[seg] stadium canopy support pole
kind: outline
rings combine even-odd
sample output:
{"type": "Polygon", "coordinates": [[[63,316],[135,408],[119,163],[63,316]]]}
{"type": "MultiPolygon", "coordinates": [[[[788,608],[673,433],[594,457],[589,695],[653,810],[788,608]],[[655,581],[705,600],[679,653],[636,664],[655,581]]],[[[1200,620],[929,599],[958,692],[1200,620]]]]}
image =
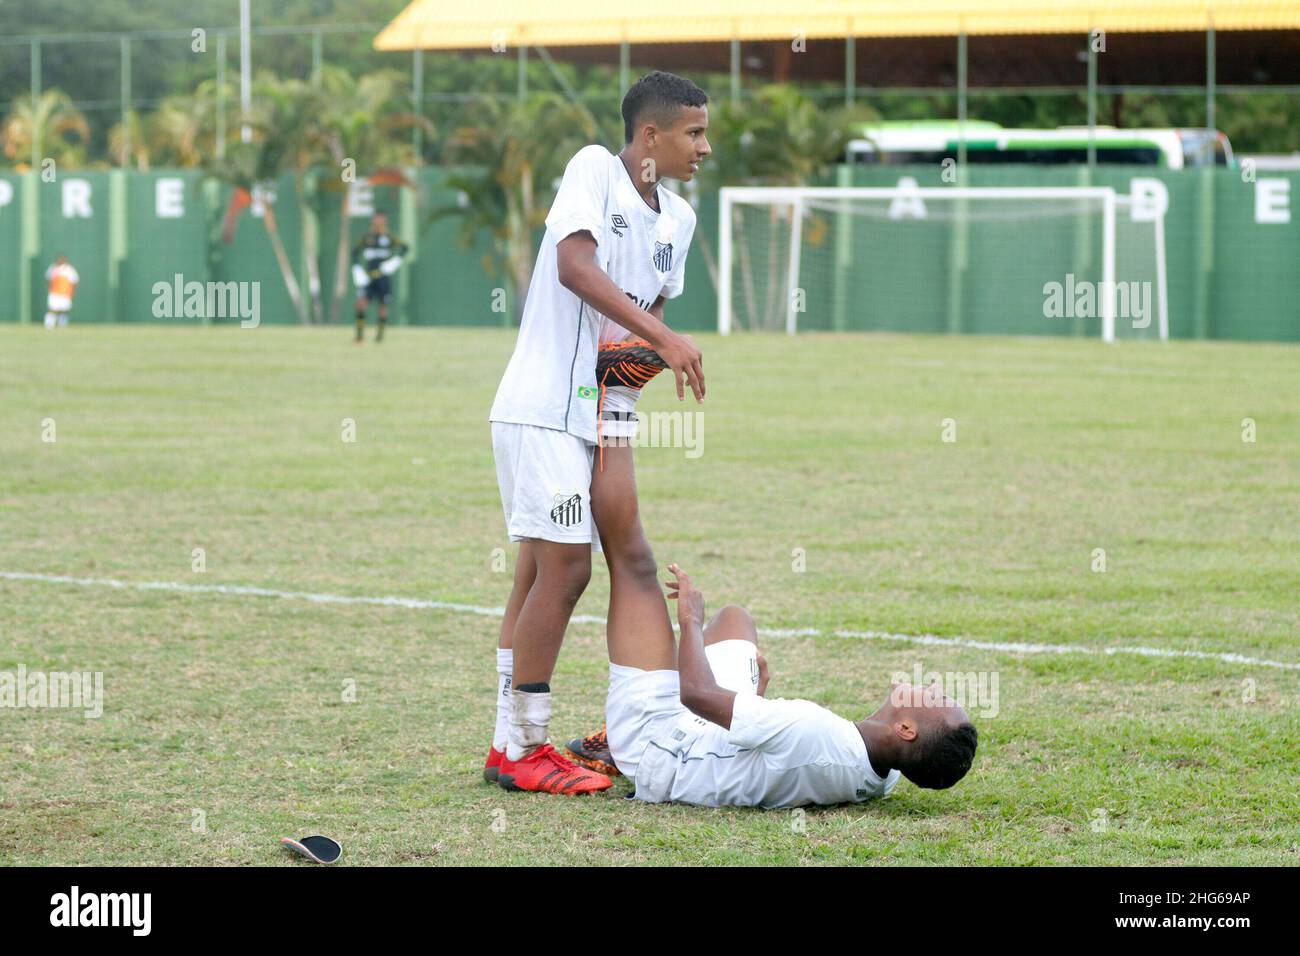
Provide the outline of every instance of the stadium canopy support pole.
{"type": "Polygon", "coordinates": [[[250,0],[241,0],[240,7],[240,100],[241,122],[241,140],[245,143],[250,143],[252,138],[251,127],[248,122],[251,103],[251,34],[249,4],[250,0]]]}
{"type": "Polygon", "coordinates": [[[525,100],[527,95],[526,62],[527,64],[527,46],[522,44],[518,47],[517,56],[517,101],[522,104],[525,100]]]}
{"type": "Polygon", "coordinates": [[[216,112],[216,142],[215,146],[216,156],[218,160],[224,159],[225,151],[226,129],[225,101],[224,94],[226,59],[226,35],[222,33],[217,35],[216,112]]]}
{"type": "MultiPolygon", "coordinates": [[[[423,118],[422,99],[423,77],[422,49],[416,47],[412,53],[412,100],[414,112],[417,118],[423,118]]],[[[417,122],[412,129],[414,155],[417,162],[421,161],[423,144],[423,130],[417,122]]]]}
{"type": "Polygon", "coordinates": [[[1210,337],[1210,310],[1211,280],[1214,267],[1215,209],[1215,166],[1201,166],[1196,171],[1198,199],[1196,221],[1196,269],[1194,285],[1194,308],[1193,323],[1194,335],[1198,340],[1210,337]]]}
{"type": "Polygon", "coordinates": [[[1168,341],[1168,303],[1164,223],[1165,219],[1164,215],[1158,215],[1155,220],[1155,230],[1157,261],[1157,278],[1158,294],[1160,299],[1159,312],[1159,336],[1161,341],[1168,341]]]}
{"type": "Polygon", "coordinates": [[[619,63],[619,91],[620,103],[622,97],[629,87],[630,75],[630,45],[626,39],[620,42],[619,63]]]}
{"type": "Polygon", "coordinates": [[[1206,70],[1206,125],[1208,129],[1214,130],[1216,122],[1215,100],[1216,90],[1216,37],[1211,8],[1206,37],[1206,55],[1207,59],[1206,70]]]}
{"type": "MultiPolygon", "coordinates": [[[[1155,265],[1155,295],[1158,301],[1157,312],[1157,332],[1159,341],[1164,342],[1168,341],[1168,314],[1166,252],[1164,225],[1165,217],[1163,213],[1155,213],[1148,219],[1143,217],[1133,195],[1121,195],[1116,195],[1117,213],[1120,222],[1150,222],[1153,230],[1155,265]]],[[[1117,269],[1122,262],[1117,251],[1117,269]]]]}
{"type": "Polygon", "coordinates": [[[1089,34],[1088,43],[1087,78],[1087,100],[1088,132],[1087,163],[1089,170],[1095,169],[1096,163],[1096,145],[1095,141],[1097,110],[1097,55],[1091,34],[1089,34]]]}
{"type": "MultiPolygon", "coordinates": [[[[408,247],[407,262],[413,265],[419,258],[419,220],[415,196],[412,189],[399,189],[399,213],[398,228],[401,239],[408,247]]],[[[400,299],[403,304],[400,318],[403,325],[412,325],[413,311],[411,289],[413,269],[409,267],[400,270],[398,276],[400,299]]],[[[419,169],[409,169],[407,173],[414,182],[419,175],[419,169]]]]}
{"type": "Polygon", "coordinates": [[[957,71],[958,89],[957,107],[958,117],[958,166],[964,168],[967,161],[966,127],[968,100],[968,49],[967,36],[963,27],[958,35],[957,71]]]}
{"type": "Polygon", "coordinates": [[[129,168],[131,145],[129,115],[131,92],[131,42],[128,33],[120,36],[120,106],[122,129],[122,156],[121,167],[129,168]]]}
{"type": "MultiPolygon", "coordinates": [[[[24,181],[18,300],[20,322],[29,323],[32,319],[34,274],[40,241],[39,224],[38,179],[42,147],[40,125],[32,123],[30,167],[24,181]]],[[[39,38],[32,38],[30,56],[31,115],[35,119],[39,114],[39,102],[41,90],[41,50],[39,38]]]]}
{"type": "Polygon", "coordinates": [[[108,285],[106,307],[106,318],[109,323],[120,321],[121,316],[122,266],[128,255],[127,235],[129,231],[128,214],[128,169],[118,169],[109,171],[108,235],[107,250],[107,275],[108,285]]]}
{"type": "Polygon", "coordinates": [[[31,166],[34,171],[40,166],[42,144],[41,140],[42,130],[36,119],[39,115],[39,103],[41,92],[41,47],[39,38],[33,38],[31,42],[30,64],[31,76],[30,82],[31,90],[31,115],[32,119],[31,154],[31,166]]]}
{"type": "Polygon", "coordinates": [[[851,19],[845,38],[845,107],[851,107],[855,104],[856,82],[856,44],[851,19]]]}
{"type": "Polygon", "coordinates": [[[312,33],[312,67],[311,82],[314,87],[320,87],[323,60],[322,41],[322,32],[318,29],[312,33]]]}
{"type": "MultiPolygon", "coordinates": [[[[969,234],[968,218],[969,210],[967,200],[959,197],[956,201],[954,227],[950,235],[946,327],[949,334],[960,334],[963,327],[965,273],[967,269],[969,234]]],[[[966,126],[968,103],[968,38],[963,25],[958,34],[958,145],[957,186],[967,186],[967,159],[966,126]]]]}
{"type": "Polygon", "coordinates": [[[733,103],[738,102],[740,97],[740,40],[734,36],[730,41],[730,98],[733,103]]]}
{"type": "Polygon", "coordinates": [[[1116,200],[1113,188],[1104,196],[1103,215],[1103,276],[1101,302],[1103,333],[1103,340],[1108,343],[1115,342],[1115,308],[1116,304],[1115,283],[1116,227],[1116,200]]]}
{"type": "Polygon", "coordinates": [[[569,100],[576,104],[581,104],[581,97],[563,75],[558,68],[546,47],[538,44],[535,48],[548,71],[569,100]]]}
{"type": "Polygon", "coordinates": [[[729,226],[732,209],[730,187],[723,187],[719,193],[719,234],[718,331],[720,335],[728,335],[731,330],[731,300],[732,238],[729,226]]]}
{"type": "Polygon", "coordinates": [[[786,329],[787,335],[793,335],[797,332],[798,310],[795,304],[800,297],[800,264],[803,211],[803,201],[801,197],[796,196],[792,204],[792,213],[791,232],[789,242],[789,287],[787,291],[786,329]]]}

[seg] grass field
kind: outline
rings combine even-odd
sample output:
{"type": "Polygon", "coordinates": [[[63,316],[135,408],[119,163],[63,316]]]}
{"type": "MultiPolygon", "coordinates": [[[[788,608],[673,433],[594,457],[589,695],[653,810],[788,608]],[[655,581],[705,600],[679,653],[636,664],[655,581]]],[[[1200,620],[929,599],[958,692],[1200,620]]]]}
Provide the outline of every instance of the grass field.
{"type": "MultiPolygon", "coordinates": [[[[1106,346],[1091,340],[862,336],[701,338],[709,384],[702,456],[667,447],[637,450],[643,520],[661,563],[682,562],[711,603],[745,603],[763,628],[819,631],[764,639],[776,696],[813,698],[856,720],[877,706],[893,671],[991,671],[999,680],[998,715],[978,718],[981,747],[970,776],[951,791],[922,791],[904,781],[886,801],[805,813],[642,805],[610,794],[579,800],[504,793],[479,776],[491,728],[497,618],[465,611],[0,578],[0,671],[103,671],[106,695],[99,720],[66,710],[0,709],[0,861],[24,864],[273,864],[290,862],[276,839],[323,831],[341,840],[350,864],[627,863],[1300,864],[1300,349],[1227,343],[1106,346]],[[1077,654],[901,640],[925,635],[1078,648],[1077,654]],[[1246,661],[1099,651],[1132,646],[1242,655],[1246,661]],[[834,635],[836,629],[895,633],[896,639],[834,635]],[[1242,441],[1244,418],[1255,420],[1256,441],[1242,441]]],[[[485,415],[515,338],[510,331],[394,329],[383,347],[353,348],[349,329],[0,328],[0,572],[419,599],[497,608],[506,601],[514,555],[496,571],[492,550],[506,545],[485,415]],[[356,421],[356,441],[342,441],[343,419],[356,421]]],[[[556,678],[555,737],[562,740],[600,726],[606,668],[601,624],[571,626],[556,678]]],[[[608,581],[599,558],[578,614],[604,615],[608,581]]],[[[647,389],[644,410],[680,408],[663,378],[647,389]]]]}

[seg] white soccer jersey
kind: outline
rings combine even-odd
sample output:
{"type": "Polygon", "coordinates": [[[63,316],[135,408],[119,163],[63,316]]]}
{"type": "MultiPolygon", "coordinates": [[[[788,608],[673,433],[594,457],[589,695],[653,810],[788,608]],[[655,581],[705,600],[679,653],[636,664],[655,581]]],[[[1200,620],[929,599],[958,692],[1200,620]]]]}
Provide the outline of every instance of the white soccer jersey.
{"type": "Polygon", "coordinates": [[[894,769],[882,779],[871,766],[861,733],[851,722],[808,700],[771,699],[738,693],[734,705],[730,731],[686,712],[673,730],[649,742],[636,773],[637,798],[655,802],[669,801],[708,806],[757,806],[769,808],[850,803],[889,795],[902,774],[894,769]]]}
{"type": "Polygon", "coordinates": [[[525,424],[563,430],[595,445],[598,390],[595,375],[595,355],[599,341],[625,337],[628,332],[590,307],[558,281],[556,245],[574,232],[588,230],[597,241],[596,262],[612,281],[643,309],[649,309],[660,294],[670,299],[682,293],[686,255],[697,221],[688,201],[658,184],[659,213],[642,199],[621,159],[599,144],[580,149],[569,163],[545,224],[547,228],[534,268],[515,349],[499,387],[489,416],[491,421],[525,424]]]}

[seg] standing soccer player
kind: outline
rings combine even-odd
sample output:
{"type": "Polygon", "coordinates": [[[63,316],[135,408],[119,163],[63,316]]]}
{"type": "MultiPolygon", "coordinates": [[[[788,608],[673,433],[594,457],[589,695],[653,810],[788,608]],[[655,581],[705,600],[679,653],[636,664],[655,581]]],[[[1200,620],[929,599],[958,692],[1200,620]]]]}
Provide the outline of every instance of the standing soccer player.
{"type": "Polygon", "coordinates": [[[44,317],[44,325],[48,330],[57,326],[66,326],[76,287],[79,282],[79,276],[74,267],[70,264],[65,256],[60,255],[47,271],[46,276],[48,286],[47,312],[44,317]]]}
{"type": "MultiPolygon", "coordinates": [[[[639,425],[635,409],[642,389],[660,370],[643,361],[643,344],[608,316],[602,323],[596,373],[601,389],[598,429],[598,464],[593,473],[591,501],[610,581],[606,629],[611,647],[643,639],[643,635],[671,628],[667,605],[659,585],[655,556],[641,523],[633,451],[639,425]]],[[[667,73],[652,73],[631,87],[623,103],[625,146],[622,154],[632,166],[642,161],[632,157],[647,154],[661,133],[664,99],[671,101],[673,88],[684,81],[667,73]]],[[[693,231],[688,230],[672,236],[656,250],[673,261],[669,279],[648,311],[663,323],[665,302],[684,292],[684,266],[693,231]]],[[[564,754],[576,764],[611,776],[619,774],[611,753],[605,727],[598,732],[568,742],[564,754]]],[[[698,157],[707,158],[711,153],[705,129],[694,135],[698,157]]]]}
{"type": "Polygon", "coordinates": [[[625,121],[630,100],[637,112],[633,125],[648,123],[650,129],[615,155],[600,145],[585,146],[570,160],[546,222],[547,228],[532,275],[517,343],[491,409],[493,448],[508,534],[520,547],[497,653],[499,674],[496,729],[484,773],[507,789],[574,794],[604,790],[610,778],[575,766],[548,742],[551,707],[550,681],[569,618],[591,575],[591,551],[601,549],[590,500],[597,423],[596,352],[605,318],[648,342],[674,374],[680,401],[687,383],[699,402],[705,394],[700,350],[649,312],[664,291],[680,285],[686,246],[696,224],[688,202],[659,185],[659,178],[691,180],[707,150],[707,97],[694,83],[671,74],[653,73],[637,82],[624,100],[625,121]]]}
{"type": "Polygon", "coordinates": [[[352,277],[357,289],[355,342],[360,345],[364,340],[364,331],[369,302],[377,301],[377,322],[376,343],[382,341],[390,303],[392,299],[391,277],[401,266],[408,246],[389,234],[387,216],[378,211],[372,218],[371,229],[354,247],[352,259],[352,277]]]}

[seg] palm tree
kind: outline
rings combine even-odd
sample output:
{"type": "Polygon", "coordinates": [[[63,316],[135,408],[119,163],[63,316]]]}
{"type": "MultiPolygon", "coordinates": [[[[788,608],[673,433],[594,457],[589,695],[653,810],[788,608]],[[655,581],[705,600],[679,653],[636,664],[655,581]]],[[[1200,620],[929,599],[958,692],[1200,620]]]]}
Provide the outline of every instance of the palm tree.
{"type": "MultiPolygon", "coordinates": [[[[223,228],[223,239],[230,241],[237,216],[252,202],[253,187],[287,172],[291,177],[300,212],[302,253],[309,286],[305,298],[286,254],[271,203],[265,204],[263,220],[295,310],[303,323],[320,322],[324,317],[320,276],[319,207],[325,193],[344,189],[332,314],[331,321],[337,321],[347,282],[348,230],[347,195],[339,164],[352,158],[360,169],[411,158],[411,145],[397,140],[391,134],[418,124],[431,131],[431,124],[401,109],[401,75],[390,70],[353,79],[345,70],[326,67],[318,85],[297,79],[280,80],[268,73],[257,77],[249,123],[253,130],[253,142],[228,144],[226,160],[204,164],[210,175],[234,187],[223,228]]],[[[410,184],[400,172],[389,179],[410,184]]]]}
{"type": "MultiPolygon", "coordinates": [[[[108,139],[109,156],[113,164],[120,167],[130,165],[137,169],[146,170],[150,169],[150,159],[152,152],[151,136],[146,132],[146,122],[137,111],[132,109],[127,112],[125,119],[113,125],[109,132],[108,139]],[[130,157],[124,154],[128,147],[130,151],[130,157]]],[[[152,115],[148,125],[152,125],[152,115]]]]}
{"type": "Polygon", "coordinates": [[[321,175],[315,183],[320,190],[342,193],[330,316],[330,322],[338,322],[347,289],[350,246],[350,182],[343,179],[343,164],[351,159],[353,173],[375,184],[393,184],[416,188],[399,167],[419,162],[411,142],[396,135],[419,127],[432,137],[436,131],[427,119],[409,111],[405,77],[394,70],[380,71],[355,78],[342,69],[325,67],[320,75],[323,98],[319,135],[332,165],[329,175],[321,175]]]}
{"type": "MultiPolygon", "coordinates": [[[[301,144],[306,105],[296,91],[281,90],[274,77],[258,77],[257,94],[248,122],[255,132],[250,143],[236,142],[228,146],[224,159],[218,160],[213,156],[205,166],[206,175],[230,186],[232,190],[223,221],[222,239],[226,242],[232,241],[237,218],[243,210],[253,204],[255,191],[264,184],[275,181],[281,172],[290,167],[307,147],[301,144]]],[[[273,202],[262,202],[262,220],[296,314],[304,324],[311,320],[294,271],[283,244],[273,202]]]]}
{"type": "Polygon", "coordinates": [[[532,232],[544,223],[548,209],[537,202],[537,188],[549,196],[551,183],[561,177],[567,162],[580,147],[595,141],[597,126],[590,112],[582,105],[547,92],[522,102],[482,100],[477,125],[462,127],[452,134],[444,149],[448,161],[473,169],[448,176],[447,184],[463,193],[465,203],[437,208],[432,218],[455,215],[463,219],[459,240],[468,249],[482,230],[492,237],[492,250],[484,259],[484,267],[490,276],[504,271],[513,293],[513,312],[516,324],[521,320],[524,295],[530,283],[533,260],[532,232]]]}
{"type": "MultiPolygon", "coordinates": [[[[206,159],[217,152],[217,85],[215,80],[205,80],[197,86],[193,95],[175,95],[165,98],[151,115],[146,127],[151,153],[156,165],[193,169],[202,167],[206,159]]],[[[227,83],[223,92],[228,103],[236,101],[236,92],[227,83]]],[[[236,125],[232,123],[227,131],[227,144],[236,125]]]]}
{"type": "Polygon", "coordinates": [[[290,172],[299,209],[302,253],[307,274],[308,298],[300,310],[301,321],[319,323],[323,316],[319,270],[319,222],[316,199],[327,156],[323,118],[328,108],[329,98],[326,91],[309,82],[296,79],[279,80],[267,74],[257,84],[255,113],[266,137],[279,159],[279,170],[290,172]]]}
{"type": "Polygon", "coordinates": [[[0,126],[0,143],[5,157],[15,164],[19,171],[28,171],[34,135],[39,146],[42,159],[53,158],[57,166],[74,167],[81,164],[85,157],[90,137],[89,127],[83,114],[74,107],[69,96],[61,90],[50,89],[42,92],[37,101],[34,113],[30,94],[17,96],[0,126]]]}

